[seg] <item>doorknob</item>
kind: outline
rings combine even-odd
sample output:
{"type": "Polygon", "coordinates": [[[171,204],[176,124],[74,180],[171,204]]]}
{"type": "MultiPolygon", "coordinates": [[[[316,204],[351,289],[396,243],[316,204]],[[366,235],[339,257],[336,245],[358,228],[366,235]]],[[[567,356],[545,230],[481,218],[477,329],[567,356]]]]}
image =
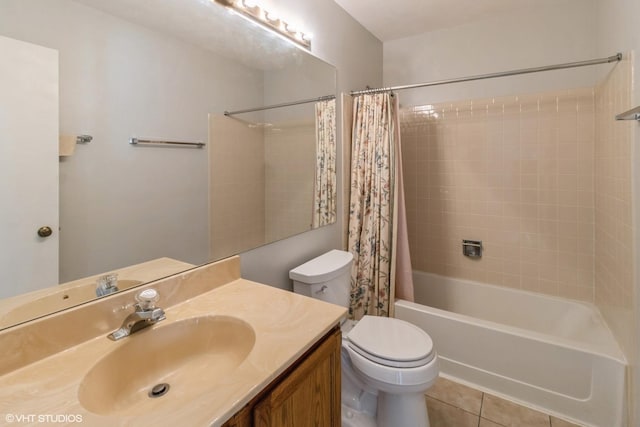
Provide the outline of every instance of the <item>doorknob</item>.
{"type": "Polygon", "coordinates": [[[44,227],[40,227],[37,232],[38,236],[43,237],[47,237],[51,236],[53,231],[52,230],[49,226],[42,226],[44,227]]]}

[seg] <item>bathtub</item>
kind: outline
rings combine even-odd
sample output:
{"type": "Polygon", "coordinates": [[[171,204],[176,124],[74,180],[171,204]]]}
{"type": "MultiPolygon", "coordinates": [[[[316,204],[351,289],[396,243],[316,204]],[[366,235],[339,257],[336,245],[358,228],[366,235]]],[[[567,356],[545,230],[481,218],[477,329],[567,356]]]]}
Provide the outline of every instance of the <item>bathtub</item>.
{"type": "Polygon", "coordinates": [[[595,306],[570,300],[470,281],[449,278],[422,272],[414,272],[415,303],[402,300],[395,301],[395,316],[419,326],[431,336],[440,359],[441,373],[476,387],[558,416],[589,426],[608,427],[622,427],[625,422],[625,381],[626,361],[622,352],[595,306]]]}

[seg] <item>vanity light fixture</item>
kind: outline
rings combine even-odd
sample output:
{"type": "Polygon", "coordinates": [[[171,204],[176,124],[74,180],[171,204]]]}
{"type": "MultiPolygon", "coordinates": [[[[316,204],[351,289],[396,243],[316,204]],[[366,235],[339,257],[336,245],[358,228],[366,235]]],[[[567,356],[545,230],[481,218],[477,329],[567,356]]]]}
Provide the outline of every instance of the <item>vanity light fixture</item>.
{"type": "Polygon", "coordinates": [[[303,48],[311,50],[311,40],[309,36],[292,25],[284,21],[272,12],[267,11],[256,4],[254,0],[213,0],[255,23],[265,28],[270,30],[303,48]]]}

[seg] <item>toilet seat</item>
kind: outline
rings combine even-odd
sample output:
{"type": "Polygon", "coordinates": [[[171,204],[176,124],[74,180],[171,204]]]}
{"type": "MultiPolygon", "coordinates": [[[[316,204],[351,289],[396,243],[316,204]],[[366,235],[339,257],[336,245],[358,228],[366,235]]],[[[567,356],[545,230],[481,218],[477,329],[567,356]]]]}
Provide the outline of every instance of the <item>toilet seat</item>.
{"type": "Polygon", "coordinates": [[[433,347],[433,342],[427,333],[415,325],[399,319],[373,316],[364,316],[346,336],[349,348],[365,358],[380,365],[395,368],[416,368],[427,364],[436,356],[433,347]]]}

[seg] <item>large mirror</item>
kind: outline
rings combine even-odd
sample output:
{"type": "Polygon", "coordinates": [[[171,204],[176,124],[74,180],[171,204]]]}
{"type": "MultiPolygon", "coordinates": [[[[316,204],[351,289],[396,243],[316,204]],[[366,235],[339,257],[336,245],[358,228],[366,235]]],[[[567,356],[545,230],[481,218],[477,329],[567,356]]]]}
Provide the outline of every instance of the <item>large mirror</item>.
{"type": "Polygon", "coordinates": [[[0,193],[5,207],[0,215],[0,267],[4,277],[0,289],[0,329],[269,243],[335,221],[335,99],[335,67],[209,0],[4,0],[0,1],[0,75],[5,83],[0,107],[0,193]],[[144,140],[198,143],[202,145],[144,144],[144,140]]]}

